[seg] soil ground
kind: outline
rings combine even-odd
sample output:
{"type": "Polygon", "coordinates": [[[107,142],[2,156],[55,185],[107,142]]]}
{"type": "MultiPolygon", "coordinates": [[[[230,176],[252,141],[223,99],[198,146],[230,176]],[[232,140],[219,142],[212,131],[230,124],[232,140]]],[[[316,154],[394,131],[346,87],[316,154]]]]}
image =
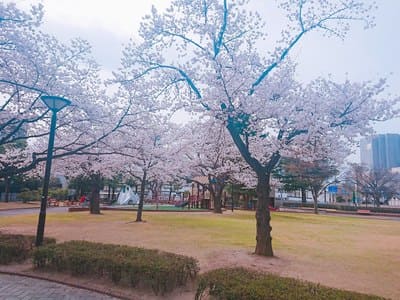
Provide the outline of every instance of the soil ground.
{"type": "MultiPolygon", "coordinates": [[[[192,256],[200,261],[201,272],[221,267],[245,266],[258,270],[320,283],[327,286],[383,296],[394,299],[400,299],[400,221],[383,220],[336,216],[329,216],[294,213],[273,213],[272,219],[275,258],[258,257],[252,254],[255,244],[255,223],[254,212],[235,211],[217,215],[210,213],[193,213],[189,214],[165,212],[147,212],[144,216],[145,222],[136,224],[134,212],[121,212],[105,211],[100,215],[90,215],[86,212],[58,214],[48,214],[45,236],[55,237],[58,241],[75,240],[86,240],[151,248],[192,256]]],[[[37,215],[0,217],[0,232],[35,234],[37,215]]],[[[104,288],[117,290],[142,299],[168,299],[154,297],[148,293],[115,287],[107,284],[99,283],[104,288]]],[[[193,299],[193,290],[189,287],[169,295],[169,299],[193,299]]],[[[73,278],[63,275],[62,280],[74,280],[79,282],[86,279],[86,284],[99,284],[89,279],[73,278]]]]}

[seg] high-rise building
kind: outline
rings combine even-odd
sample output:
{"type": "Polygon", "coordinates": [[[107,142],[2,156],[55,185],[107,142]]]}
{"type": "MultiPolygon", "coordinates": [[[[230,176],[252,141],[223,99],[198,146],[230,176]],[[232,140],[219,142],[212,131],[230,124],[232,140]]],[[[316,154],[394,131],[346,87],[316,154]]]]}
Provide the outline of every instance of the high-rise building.
{"type": "Polygon", "coordinates": [[[400,134],[380,134],[375,136],[369,137],[361,141],[360,145],[361,163],[366,165],[372,169],[388,169],[396,167],[400,167],[400,134]]]}

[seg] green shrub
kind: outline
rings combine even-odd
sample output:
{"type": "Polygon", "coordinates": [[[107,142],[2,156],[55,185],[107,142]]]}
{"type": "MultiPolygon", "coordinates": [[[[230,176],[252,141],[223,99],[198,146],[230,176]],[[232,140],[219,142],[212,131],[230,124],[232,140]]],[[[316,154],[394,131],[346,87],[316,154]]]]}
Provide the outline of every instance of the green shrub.
{"type": "Polygon", "coordinates": [[[200,276],[195,299],[199,300],[204,298],[208,295],[223,300],[266,300],[317,299],[323,300],[328,299],[384,299],[379,297],[331,288],[325,287],[318,284],[311,283],[295,279],[280,277],[276,275],[268,274],[264,274],[242,268],[234,268],[232,269],[218,269],[205,273],[200,276]]]}
{"type": "Polygon", "coordinates": [[[68,198],[68,190],[66,189],[52,189],[50,190],[49,191],[49,198],[55,198],[57,200],[64,200],[68,198]]]}
{"type": "MultiPolygon", "coordinates": [[[[31,256],[34,246],[35,236],[24,235],[4,234],[0,233],[0,264],[8,264],[12,262],[18,262],[23,261],[31,256]]],[[[44,238],[44,244],[55,244],[55,239],[51,238],[44,238]]]]}
{"type": "MultiPolygon", "coordinates": [[[[400,213],[400,208],[394,207],[376,207],[368,206],[367,208],[363,205],[355,206],[351,204],[349,205],[341,203],[334,204],[332,203],[318,203],[318,207],[321,209],[332,209],[355,212],[360,209],[367,209],[371,211],[371,212],[380,213],[400,213]]],[[[289,202],[284,202],[282,207],[295,208],[313,208],[314,204],[312,203],[289,202]]]]}
{"type": "Polygon", "coordinates": [[[25,203],[29,201],[40,200],[40,192],[37,190],[33,190],[23,189],[22,192],[19,193],[17,198],[25,203]]]}
{"type": "Polygon", "coordinates": [[[185,285],[190,279],[194,279],[198,272],[198,262],[193,258],[160,251],[141,248],[107,244],[95,243],[83,241],[72,241],[55,245],[50,245],[36,249],[34,253],[34,266],[38,268],[52,270],[62,272],[67,272],[73,275],[90,275],[95,274],[100,277],[104,277],[109,278],[112,282],[126,284],[136,287],[139,283],[146,287],[150,287],[156,294],[168,292],[172,291],[175,287],[185,285]]]}

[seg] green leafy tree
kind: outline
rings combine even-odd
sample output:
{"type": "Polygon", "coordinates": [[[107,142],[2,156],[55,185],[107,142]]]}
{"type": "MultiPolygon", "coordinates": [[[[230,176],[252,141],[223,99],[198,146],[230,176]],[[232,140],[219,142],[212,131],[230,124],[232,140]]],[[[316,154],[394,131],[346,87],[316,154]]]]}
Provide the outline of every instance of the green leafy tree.
{"type": "Polygon", "coordinates": [[[381,205],[381,201],[386,202],[395,196],[399,194],[400,182],[400,174],[392,172],[389,170],[384,169],[376,170],[368,169],[367,167],[355,164],[352,164],[352,172],[350,176],[351,180],[357,185],[357,191],[359,192],[367,198],[372,198],[375,205],[379,207],[381,205]]]}
{"type": "Polygon", "coordinates": [[[284,186],[291,190],[299,188],[304,190],[309,189],[312,194],[314,205],[314,212],[318,214],[318,198],[328,185],[336,181],[336,177],[339,173],[336,167],[336,165],[328,160],[304,161],[297,159],[284,159],[280,166],[281,174],[277,177],[283,180],[284,186]]]}

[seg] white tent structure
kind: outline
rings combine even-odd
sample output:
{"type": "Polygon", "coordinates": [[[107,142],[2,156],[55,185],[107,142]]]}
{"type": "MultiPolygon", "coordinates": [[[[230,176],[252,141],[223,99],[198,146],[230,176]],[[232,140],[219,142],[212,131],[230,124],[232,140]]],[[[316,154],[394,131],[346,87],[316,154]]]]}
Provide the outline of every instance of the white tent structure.
{"type": "Polygon", "coordinates": [[[126,185],[124,185],[121,189],[118,196],[116,204],[119,205],[129,205],[127,204],[133,205],[137,205],[139,202],[139,198],[138,194],[136,194],[130,186],[126,185]]]}

